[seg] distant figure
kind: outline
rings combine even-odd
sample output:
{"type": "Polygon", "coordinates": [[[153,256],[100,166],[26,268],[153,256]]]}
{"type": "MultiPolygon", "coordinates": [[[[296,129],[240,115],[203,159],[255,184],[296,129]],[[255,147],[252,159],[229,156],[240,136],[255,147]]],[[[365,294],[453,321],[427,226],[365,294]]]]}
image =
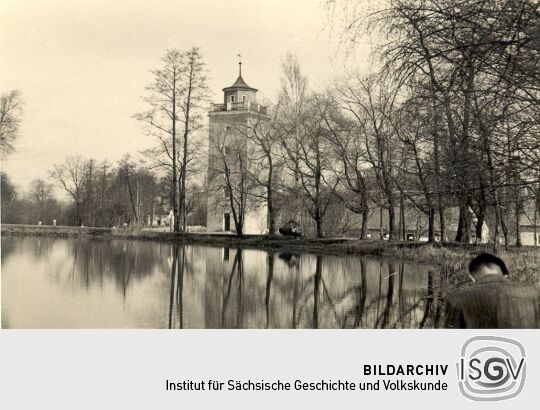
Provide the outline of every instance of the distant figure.
{"type": "Polygon", "coordinates": [[[474,284],[470,287],[460,291],[449,297],[446,304],[446,310],[445,327],[450,328],[540,328],[540,289],[534,286],[523,283],[508,281],[508,270],[503,260],[493,255],[486,253],[482,253],[471,260],[469,267],[469,274],[474,284]]]}
{"type": "Polygon", "coordinates": [[[169,222],[169,231],[171,232],[175,231],[174,230],[175,219],[174,214],[172,209],[169,213],[169,218],[168,216],[169,222]]]}
{"type": "Polygon", "coordinates": [[[486,222],[484,221],[482,225],[482,226],[481,243],[484,244],[489,243],[490,237],[490,232],[489,227],[488,227],[486,222]]]}
{"type": "Polygon", "coordinates": [[[290,219],[287,223],[278,229],[279,233],[284,236],[290,236],[298,238],[302,236],[302,232],[301,229],[300,224],[292,219],[290,219]]]}
{"type": "Polygon", "coordinates": [[[42,225],[42,221],[38,221],[38,226],[41,226],[42,225]]]}
{"type": "Polygon", "coordinates": [[[53,226],[55,226],[56,228],[57,224],[57,220],[55,219],[53,219],[53,226]]]}

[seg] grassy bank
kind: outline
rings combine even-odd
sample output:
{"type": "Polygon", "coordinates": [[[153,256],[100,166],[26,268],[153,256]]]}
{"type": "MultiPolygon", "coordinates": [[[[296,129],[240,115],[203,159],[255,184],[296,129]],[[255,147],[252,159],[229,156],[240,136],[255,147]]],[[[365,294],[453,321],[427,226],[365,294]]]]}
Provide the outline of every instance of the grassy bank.
{"type": "MultiPolygon", "coordinates": [[[[431,244],[415,242],[392,242],[376,240],[360,240],[337,238],[301,238],[297,239],[280,236],[250,235],[242,237],[226,234],[177,233],[122,229],[42,226],[29,225],[2,225],[1,229],[4,236],[15,235],[82,236],[109,239],[115,238],[189,243],[222,247],[236,247],[280,252],[303,253],[313,253],[335,255],[360,255],[390,258],[435,266],[439,267],[448,279],[449,288],[455,288],[469,282],[467,274],[467,264],[473,256],[483,251],[492,252],[492,245],[431,244]]],[[[523,247],[501,250],[497,253],[508,265],[512,279],[540,285],[540,248],[523,247]]]]}
{"type": "MultiPolygon", "coordinates": [[[[458,288],[465,284],[471,284],[468,275],[468,263],[473,257],[481,252],[494,253],[492,246],[483,246],[449,244],[444,246],[425,244],[412,249],[395,249],[390,252],[392,257],[439,266],[446,275],[448,282],[448,290],[458,288]]],[[[526,247],[511,247],[507,250],[501,248],[495,253],[505,261],[510,273],[510,280],[525,282],[540,286],[540,248],[526,247]]]]}

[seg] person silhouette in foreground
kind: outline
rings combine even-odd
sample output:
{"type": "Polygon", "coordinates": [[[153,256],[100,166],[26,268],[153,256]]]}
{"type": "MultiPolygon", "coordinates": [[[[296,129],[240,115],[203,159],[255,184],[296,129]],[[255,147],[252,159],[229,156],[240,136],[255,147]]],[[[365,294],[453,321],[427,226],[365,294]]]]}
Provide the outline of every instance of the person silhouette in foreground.
{"type": "Polygon", "coordinates": [[[524,283],[508,281],[508,270],[503,260],[493,255],[486,253],[482,253],[471,260],[469,267],[469,274],[473,282],[472,286],[457,292],[448,298],[446,304],[446,314],[445,327],[450,328],[540,328],[540,291],[537,287],[524,283]]]}

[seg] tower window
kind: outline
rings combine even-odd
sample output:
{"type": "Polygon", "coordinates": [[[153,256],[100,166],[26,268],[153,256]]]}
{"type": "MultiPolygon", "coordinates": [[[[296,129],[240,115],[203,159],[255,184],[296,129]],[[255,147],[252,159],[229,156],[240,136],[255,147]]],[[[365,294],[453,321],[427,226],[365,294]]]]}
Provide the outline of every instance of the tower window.
{"type": "Polygon", "coordinates": [[[245,95],[242,96],[242,101],[245,102],[247,101],[247,96],[245,95]]]}
{"type": "Polygon", "coordinates": [[[231,150],[230,146],[225,146],[224,149],[226,155],[230,155],[231,154],[231,150]]]}
{"type": "Polygon", "coordinates": [[[233,95],[231,95],[230,100],[233,104],[235,100],[235,96],[233,95]]]}

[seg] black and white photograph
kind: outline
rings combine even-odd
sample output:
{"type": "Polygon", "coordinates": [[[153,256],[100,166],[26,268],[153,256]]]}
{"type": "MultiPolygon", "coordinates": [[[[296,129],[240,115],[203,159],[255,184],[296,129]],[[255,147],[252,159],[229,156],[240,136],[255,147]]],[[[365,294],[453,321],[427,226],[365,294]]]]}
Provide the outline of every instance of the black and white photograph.
{"type": "Polygon", "coordinates": [[[144,0],[0,0],[1,322],[2,329],[337,329],[504,329],[540,329],[540,8],[536,0],[144,0]]]}

